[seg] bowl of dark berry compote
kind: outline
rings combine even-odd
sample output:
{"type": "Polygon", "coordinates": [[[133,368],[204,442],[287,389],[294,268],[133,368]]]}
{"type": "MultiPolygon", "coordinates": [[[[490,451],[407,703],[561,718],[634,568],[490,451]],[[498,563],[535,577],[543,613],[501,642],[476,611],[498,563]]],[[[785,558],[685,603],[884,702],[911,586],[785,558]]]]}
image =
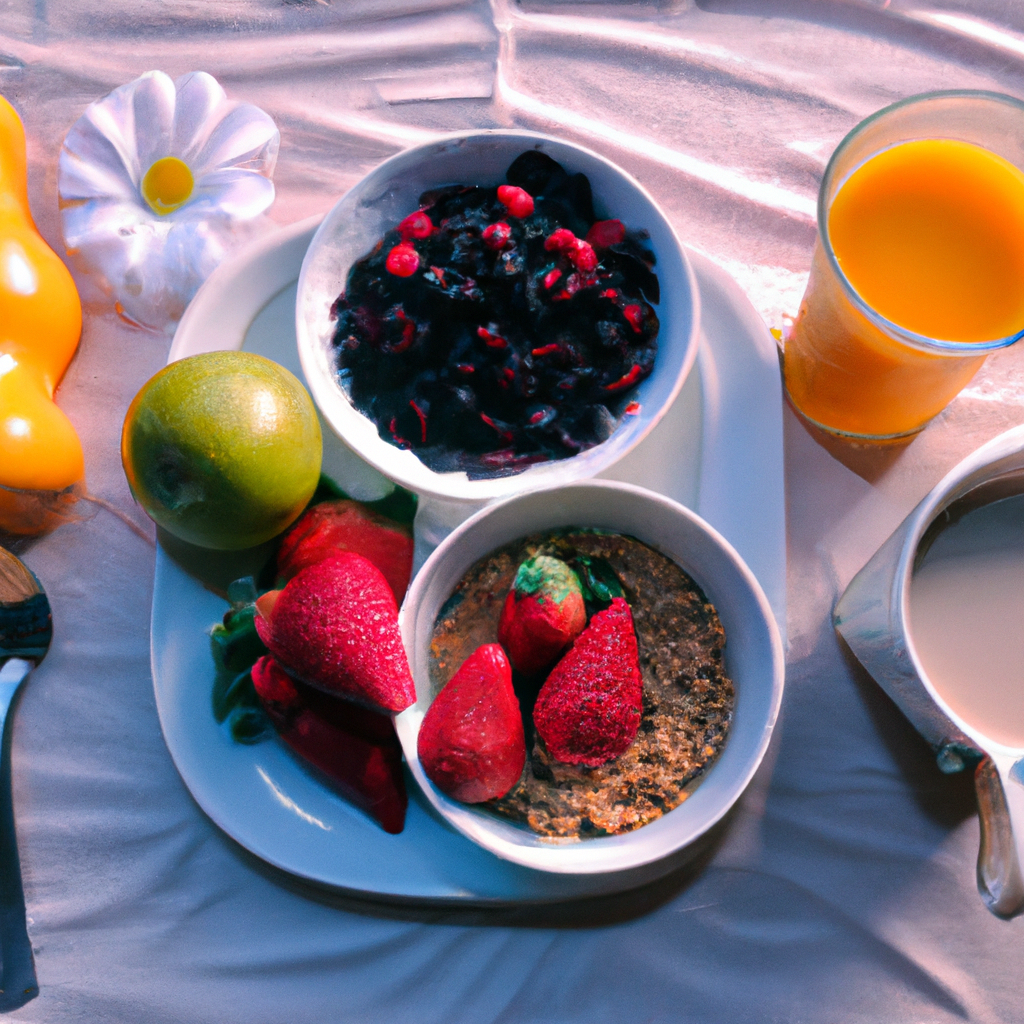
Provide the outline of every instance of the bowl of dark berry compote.
{"type": "Polygon", "coordinates": [[[594,476],[622,458],[651,431],[676,398],[696,356],[699,300],[692,270],[667,218],[638,182],[607,159],[572,143],[522,131],[490,130],[456,134],[397,154],[362,179],[330,211],[309,246],[299,280],[296,317],[300,358],[314,397],[328,423],[348,446],[394,481],[431,497],[479,502],[594,476]]]}

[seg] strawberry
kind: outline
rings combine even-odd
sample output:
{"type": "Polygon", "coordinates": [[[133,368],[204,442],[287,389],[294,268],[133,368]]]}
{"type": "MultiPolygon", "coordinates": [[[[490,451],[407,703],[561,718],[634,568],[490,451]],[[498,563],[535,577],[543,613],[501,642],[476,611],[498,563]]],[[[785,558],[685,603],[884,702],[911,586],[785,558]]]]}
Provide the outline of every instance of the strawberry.
{"type": "Polygon", "coordinates": [[[324,691],[384,712],[401,712],[415,700],[415,690],[399,632],[395,599],[383,575],[368,559],[354,553],[341,553],[300,571],[282,590],[269,591],[257,600],[256,630],[274,657],[294,676],[324,691]]]}
{"type": "Polygon", "coordinates": [[[349,499],[320,502],[305,512],[283,537],[277,556],[277,580],[281,586],[303,569],[339,552],[350,551],[369,559],[383,574],[394,592],[396,603],[401,604],[410,580],[413,558],[413,539],[411,528],[370,510],[360,503],[349,499]]]}
{"type": "Polygon", "coordinates": [[[553,669],[541,689],[533,713],[535,727],[551,755],[560,762],[595,767],[623,754],[635,738],[641,719],[642,689],[637,646],[629,604],[620,597],[614,599],[609,608],[595,614],[572,648],[553,669]]]}
{"type": "Polygon", "coordinates": [[[550,667],[562,652],[580,633],[586,625],[586,613],[580,583],[575,573],[565,562],[550,556],[538,555],[521,564],[503,607],[498,629],[498,638],[516,669],[527,674],[540,672],[550,667]]]}
{"type": "Polygon", "coordinates": [[[270,655],[258,659],[250,672],[261,704],[283,740],[293,751],[329,777],[341,794],[370,815],[390,834],[402,832],[408,802],[402,769],[402,752],[390,717],[321,692],[290,677],[270,655]]]}
{"type": "Polygon", "coordinates": [[[462,802],[477,803],[502,796],[519,780],[526,758],[525,740],[518,702],[512,686],[511,667],[500,644],[486,644],[475,650],[435,698],[424,717],[418,736],[418,754],[427,776],[446,794],[462,802]]]}

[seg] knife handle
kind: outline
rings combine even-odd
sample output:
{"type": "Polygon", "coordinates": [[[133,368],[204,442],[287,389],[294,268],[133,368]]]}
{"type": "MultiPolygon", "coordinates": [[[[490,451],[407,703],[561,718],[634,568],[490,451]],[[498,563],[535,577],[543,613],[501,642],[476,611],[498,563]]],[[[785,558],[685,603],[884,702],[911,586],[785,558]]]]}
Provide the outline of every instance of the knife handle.
{"type": "MultiPolygon", "coordinates": [[[[0,726],[2,730],[2,745],[0,749],[0,953],[2,957],[2,991],[0,995],[0,1011],[7,1011],[21,1006],[39,994],[31,944],[27,933],[26,914],[13,810],[11,759],[11,723],[13,716],[7,713],[21,680],[10,681],[13,658],[4,665],[4,684],[0,689],[0,726]]],[[[25,661],[22,678],[32,665],[25,661]]]]}

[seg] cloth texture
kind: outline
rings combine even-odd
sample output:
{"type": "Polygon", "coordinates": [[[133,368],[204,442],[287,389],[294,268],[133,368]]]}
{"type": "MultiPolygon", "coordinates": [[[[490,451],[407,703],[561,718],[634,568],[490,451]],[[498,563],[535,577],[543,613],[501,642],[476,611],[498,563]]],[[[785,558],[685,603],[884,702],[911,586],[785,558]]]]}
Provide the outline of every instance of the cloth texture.
{"type": "MultiPolygon", "coordinates": [[[[16,1021],[233,1024],[321,1021],[428,1024],[872,1022],[1013,1024],[1024,1020],[1024,917],[1007,923],[988,914],[974,887],[978,826],[970,776],[942,776],[928,747],[834,636],[830,611],[849,580],[931,487],[970,450],[1024,419],[1024,345],[993,355],[969,387],[909,445],[882,450],[825,444],[785,410],[788,529],[787,686],[780,720],[762,769],[699,863],[637,893],[539,909],[405,909],[322,894],[265,866],[222,834],[200,811],[177,775],[159,732],[148,659],[154,552],[152,526],[131,498],[119,462],[120,425],[135,391],[165,363],[169,338],[124,324],[85,278],[78,277],[86,312],[81,347],[57,394],[84,441],[90,501],[79,504],[82,519],[16,549],[43,582],[53,605],[55,643],[24,689],[13,725],[14,799],[40,996],[7,1016],[16,1021]]],[[[283,225],[323,211],[384,157],[445,130],[509,125],[563,135],[606,154],[637,177],[666,211],[682,240],[731,272],[772,328],[796,312],[810,265],[818,184],[830,152],[859,120],[896,99],[939,88],[978,88],[1024,96],[1024,6],[1004,0],[660,0],[594,4],[465,0],[176,0],[5,0],[0,5],[0,90],[19,110],[28,132],[30,202],[41,232],[60,254],[55,170],[62,137],[89,103],[147,70],[211,72],[232,98],[261,106],[282,131],[271,220],[283,225]]]]}

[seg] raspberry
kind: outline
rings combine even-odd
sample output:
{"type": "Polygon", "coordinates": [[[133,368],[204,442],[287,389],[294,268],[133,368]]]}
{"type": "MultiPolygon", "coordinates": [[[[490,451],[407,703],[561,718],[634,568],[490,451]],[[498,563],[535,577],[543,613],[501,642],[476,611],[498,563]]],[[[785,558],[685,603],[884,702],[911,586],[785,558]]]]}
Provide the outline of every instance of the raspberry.
{"type": "Polygon", "coordinates": [[[477,334],[485,343],[488,347],[499,349],[507,347],[507,341],[502,337],[493,333],[481,325],[477,330],[477,334]]]}
{"type": "Polygon", "coordinates": [[[547,345],[538,347],[531,350],[531,356],[538,357],[557,353],[561,351],[561,346],[557,343],[551,343],[547,345]]]}
{"type": "Polygon", "coordinates": [[[631,386],[638,381],[642,371],[640,365],[634,364],[629,371],[617,380],[605,385],[604,391],[615,391],[624,389],[631,386]]]}
{"type": "Polygon", "coordinates": [[[544,288],[551,289],[562,276],[562,271],[556,268],[548,272],[543,279],[544,288]]]}

